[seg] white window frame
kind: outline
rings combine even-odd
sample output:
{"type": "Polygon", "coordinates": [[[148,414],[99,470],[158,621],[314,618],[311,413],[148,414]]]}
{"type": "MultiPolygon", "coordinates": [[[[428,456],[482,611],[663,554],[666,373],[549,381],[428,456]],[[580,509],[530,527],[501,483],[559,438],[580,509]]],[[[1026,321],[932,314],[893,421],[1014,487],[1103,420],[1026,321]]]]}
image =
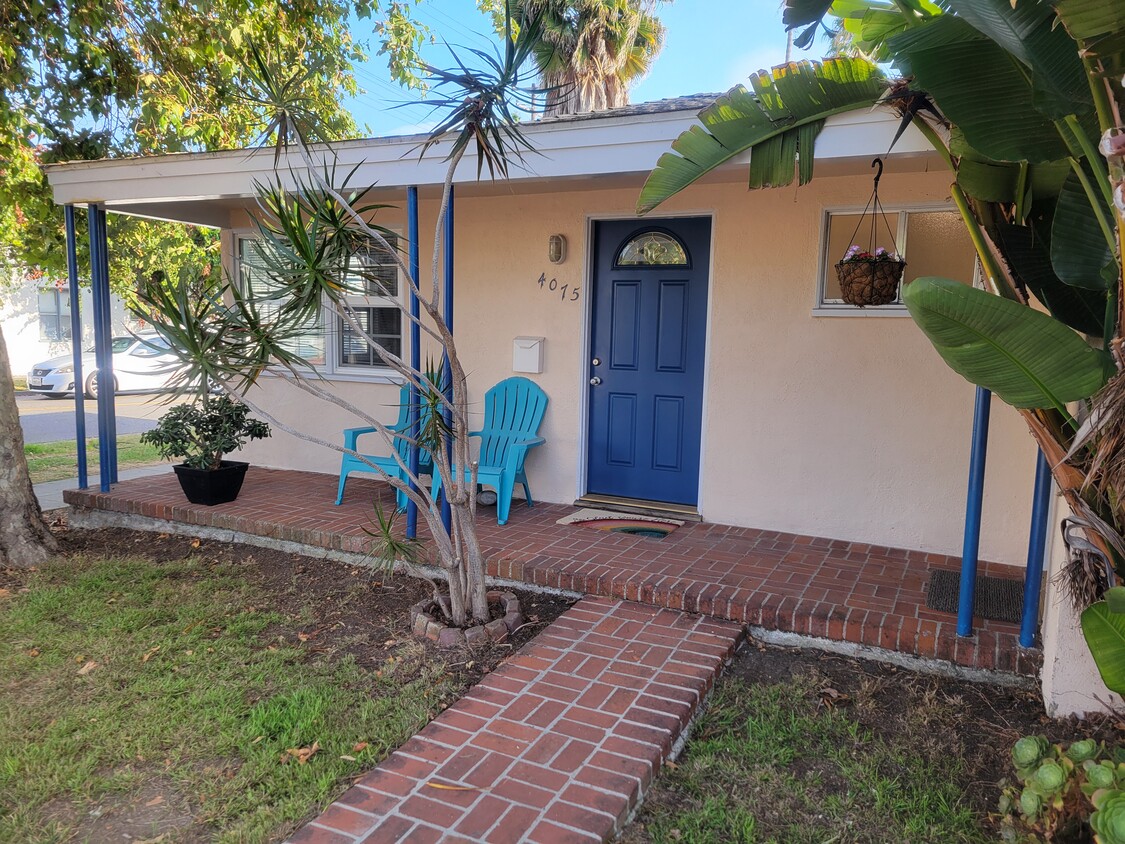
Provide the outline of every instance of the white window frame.
{"type": "MultiPolygon", "coordinates": [[[[828,274],[833,268],[840,256],[833,257],[828,255],[831,216],[836,215],[856,215],[865,213],[865,206],[849,205],[823,208],[820,224],[820,239],[815,297],[812,315],[816,317],[863,317],[868,318],[909,317],[909,313],[901,300],[901,287],[899,297],[893,302],[886,305],[861,307],[848,304],[841,299],[830,300],[825,298],[828,274]]],[[[909,265],[908,228],[908,218],[911,213],[957,212],[956,206],[946,202],[936,203],[892,204],[882,208],[888,216],[898,215],[898,224],[894,234],[896,247],[909,265]]],[[[979,287],[981,282],[981,269],[978,261],[974,261],[973,285],[979,287]]]]}
{"type": "MultiPolygon", "coordinates": [[[[325,364],[314,365],[314,369],[332,380],[377,383],[400,383],[404,380],[397,372],[383,365],[340,365],[342,339],[338,327],[339,316],[322,307],[320,318],[320,329],[324,338],[325,364]]],[[[257,229],[251,228],[231,229],[230,268],[231,275],[240,285],[242,278],[240,260],[243,241],[257,241],[261,239],[257,229]]],[[[404,303],[408,284],[400,266],[398,272],[398,295],[394,297],[348,296],[348,302],[355,307],[380,307],[380,302],[396,302],[395,308],[404,303]]],[[[409,333],[409,322],[404,313],[400,323],[402,350],[407,348],[409,333]]],[[[403,236],[398,229],[390,228],[390,232],[402,242],[403,236]]]]}

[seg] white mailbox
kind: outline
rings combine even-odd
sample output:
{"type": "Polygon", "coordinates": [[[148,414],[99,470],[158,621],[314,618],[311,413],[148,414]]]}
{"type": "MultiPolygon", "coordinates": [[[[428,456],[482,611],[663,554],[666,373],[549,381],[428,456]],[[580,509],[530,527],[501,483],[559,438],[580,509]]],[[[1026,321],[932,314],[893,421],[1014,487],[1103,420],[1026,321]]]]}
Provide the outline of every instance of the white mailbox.
{"type": "Polygon", "coordinates": [[[520,336],[514,339],[513,350],[513,372],[540,374],[543,370],[543,347],[545,338],[541,337],[520,336]]]}

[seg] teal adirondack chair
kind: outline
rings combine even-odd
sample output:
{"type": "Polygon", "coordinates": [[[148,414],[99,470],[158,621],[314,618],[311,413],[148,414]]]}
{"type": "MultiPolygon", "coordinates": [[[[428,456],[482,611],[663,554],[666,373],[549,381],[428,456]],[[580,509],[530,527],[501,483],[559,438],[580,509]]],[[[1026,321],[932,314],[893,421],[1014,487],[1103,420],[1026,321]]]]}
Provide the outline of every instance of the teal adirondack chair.
{"type": "MultiPolygon", "coordinates": [[[[341,505],[348,475],[357,472],[379,474],[371,465],[352,455],[345,453],[342,459],[336,505],[341,505]]],[[[404,384],[401,389],[399,403],[400,410],[398,420],[389,430],[395,433],[408,433],[410,425],[409,416],[410,385],[404,384]]],[[[364,455],[366,459],[383,470],[388,475],[408,482],[408,475],[392,456],[364,455]]],[[[358,441],[360,436],[377,432],[377,428],[368,426],[344,429],[344,447],[359,452],[358,441]]],[[[424,449],[419,449],[419,474],[432,474],[432,456],[424,449]]],[[[409,462],[409,443],[401,437],[396,436],[393,441],[396,450],[405,464],[409,462]]],[[[399,510],[406,509],[407,499],[403,492],[396,490],[396,503],[399,510]]],[[[423,406],[422,413],[427,411],[423,406]]]]}
{"type": "MultiPolygon", "coordinates": [[[[530,449],[546,442],[538,433],[548,402],[548,397],[540,387],[525,377],[512,377],[498,383],[486,393],[484,405],[485,417],[482,429],[469,434],[480,438],[479,461],[477,476],[478,483],[495,487],[497,495],[497,524],[504,525],[508,518],[515,484],[519,483],[523,486],[528,506],[533,506],[533,502],[524,468],[525,459],[530,449]]],[[[440,474],[434,471],[435,496],[441,484],[440,474]]],[[[470,481],[471,473],[467,468],[465,474],[466,481],[470,481]]]]}

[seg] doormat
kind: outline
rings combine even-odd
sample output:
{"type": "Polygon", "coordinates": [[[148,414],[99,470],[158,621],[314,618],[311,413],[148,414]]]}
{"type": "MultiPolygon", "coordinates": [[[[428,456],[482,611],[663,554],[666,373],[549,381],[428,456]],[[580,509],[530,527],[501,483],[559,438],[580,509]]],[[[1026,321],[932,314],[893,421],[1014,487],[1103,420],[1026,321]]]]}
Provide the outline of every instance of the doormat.
{"type": "Polygon", "coordinates": [[[594,509],[582,509],[556,521],[561,525],[576,525],[606,532],[622,533],[653,538],[663,538],[685,523],[683,521],[672,519],[641,515],[626,514],[594,509]]]}
{"type": "MultiPolygon", "coordinates": [[[[974,615],[983,618],[1014,623],[1021,623],[1024,585],[1022,580],[980,575],[976,579],[974,606],[974,615]]],[[[926,602],[928,607],[937,611],[956,614],[959,606],[960,572],[949,570],[934,570],[931,575],[926,602]]]]}

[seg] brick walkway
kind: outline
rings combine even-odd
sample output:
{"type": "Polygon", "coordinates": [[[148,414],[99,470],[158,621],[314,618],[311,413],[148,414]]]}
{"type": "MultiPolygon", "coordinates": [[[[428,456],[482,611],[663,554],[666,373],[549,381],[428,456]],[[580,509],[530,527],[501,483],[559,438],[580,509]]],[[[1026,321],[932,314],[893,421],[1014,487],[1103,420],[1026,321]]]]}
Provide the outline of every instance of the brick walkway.
{"type": "Polygon", "coordinates": [[[582,600],[344,794],[342,798],[290,839],[295,844],[388,844],[392,842],[480,842],[553,844],[610,841],[621,829],[742,637],[740,625],[628,602],[591,598],[582,600]]]}
{"type": "MultiPolygon", "coordinates": [[[[974,638],[955,636],[956,617],[927,609],[924,600],[931,570],[959,570],[960,560],[943,555],[716,524],[688,523],[661,540],[554,524],[575,508],[541,503],[530,509],[515,501],[507,526],[496,526],[493,509],[483,508],[478,525],[491,576],[707,614],[763,627],[872,646],[916,656],[941,659],[969,667],[1036,675],[1042,662],[1040,650],[1019,648],[1017,625],[978,619],[974,638]]],[[[172,473],[122,482],[109,493],[67,491],[64,498],[72,505],[225,529],[322,548],[362,553],[369,549],[373,497],[391,506],[390,490],[380,482],[360,476],[350,479],[343,505],[335,507],[336,476],[252,467],[238,501],[211,508],[187,505],[172,473]]],[[[980,572],[1018,578],[1023,572],[1007,566],[982,563],[980,572]]]]}

